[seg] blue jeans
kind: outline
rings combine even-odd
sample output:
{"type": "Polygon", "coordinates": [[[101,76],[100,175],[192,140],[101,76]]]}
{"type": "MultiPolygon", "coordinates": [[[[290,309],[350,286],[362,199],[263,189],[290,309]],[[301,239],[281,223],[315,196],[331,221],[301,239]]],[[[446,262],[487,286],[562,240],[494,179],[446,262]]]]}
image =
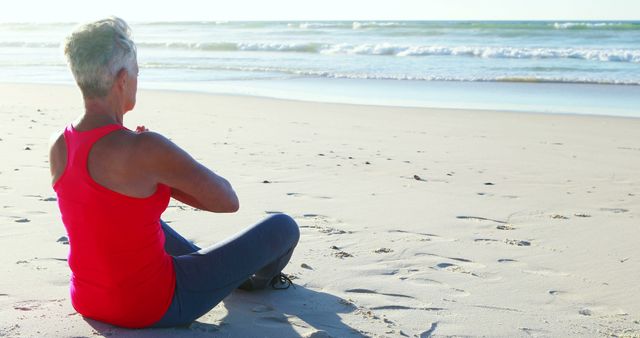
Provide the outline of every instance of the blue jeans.
{"type": "Polygon", "coordinates": [[[250,278],[270,279],[280,273],[288,262],[299,239],[299,228],[292,218],[284,214],[277,214],[267,218],[261,222],[249,227],[231,238],[212,246],[202,249],[189,242],[161,220],[161,224],[166,238],[165,251],[173,257],[176,276],[176,284],[172,303],[162,318],[150,327],[167,327],[187,325],[208,312],[234,290],[250,278]]]}

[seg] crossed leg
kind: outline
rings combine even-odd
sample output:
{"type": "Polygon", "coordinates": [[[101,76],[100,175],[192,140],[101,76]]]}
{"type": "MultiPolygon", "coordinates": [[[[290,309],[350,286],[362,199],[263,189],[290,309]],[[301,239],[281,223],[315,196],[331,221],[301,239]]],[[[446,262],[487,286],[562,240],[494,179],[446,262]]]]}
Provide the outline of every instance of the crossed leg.
{"type": "Polygon", "coordinates": [[[281,272],[288,262],[299,239],[299,228],[292,218],[283,214],[276,214],[244,230],[238,234],[224,241],[203,249],[199,248],[185,239],[163,222],[162,227],[166,237],[165,248],[169,254],[181,254],[173,257],[176,274],[176,287],[172,304],[160,321],[152,326],[157,327],[165,327],[189,324],[210,310],[232,291],[242,285],[246,285],[247,280],[253,280],[256,288],[265,287],[268,281],[281,272]]]}

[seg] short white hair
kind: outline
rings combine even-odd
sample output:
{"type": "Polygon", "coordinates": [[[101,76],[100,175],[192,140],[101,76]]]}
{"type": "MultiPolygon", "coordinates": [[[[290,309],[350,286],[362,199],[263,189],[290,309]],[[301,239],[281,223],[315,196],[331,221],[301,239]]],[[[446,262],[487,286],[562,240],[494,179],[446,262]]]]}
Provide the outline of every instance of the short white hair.
{"type": "Polygon", "coordinates": [[[131,74],[134,74],[137,58],[135,45],[131,38],[131,29],[125,21],[115,16],[84,24],[76,28],[64,41],[64,53],[76,81],[82,92],[84,97],[103,97],[107,95],[111,88],[118,72],[124,68],[131,74]]]}

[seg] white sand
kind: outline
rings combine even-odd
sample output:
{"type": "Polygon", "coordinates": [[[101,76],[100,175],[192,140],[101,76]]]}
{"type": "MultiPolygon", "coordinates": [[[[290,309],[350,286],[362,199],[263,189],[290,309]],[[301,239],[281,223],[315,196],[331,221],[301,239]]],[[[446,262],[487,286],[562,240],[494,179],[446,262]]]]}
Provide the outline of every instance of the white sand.
{"type": "Polygon", "coordinates": [[[126,330],[83,318],[72,309],[68,294],[67,246],[55,241],[65,233],[49,182],[47,137],[79,115],[83,106],[77,89],[63,86],[0,85],[0,148],[4,157],[0,166],[0,268],[0,336],[132,336],[136,337],[201,336],[243,337],[460,336],[640,336],[640,119],[383,107],[311,103],[258,98],[147,91],[139,92],[137,109],[124,118],[129,128],[142,124],[171,138],[210,168],[229,179],[240,196],[241,210],[237,214],[223,215],[201,212],[174,202],[163,216],[175,229],[201,246],[211,245],[276,210],[292,215],[301,225],[302,238],[286,272],[296,276],[296,289],[255,293],[235,292],[189,328],[142,330],[126,330]]]}

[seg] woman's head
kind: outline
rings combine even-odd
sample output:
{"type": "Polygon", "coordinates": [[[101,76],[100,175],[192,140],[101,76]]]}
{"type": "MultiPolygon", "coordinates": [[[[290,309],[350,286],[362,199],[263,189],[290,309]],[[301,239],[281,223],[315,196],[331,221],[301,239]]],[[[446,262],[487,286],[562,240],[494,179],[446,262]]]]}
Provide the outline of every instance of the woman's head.
{"type": "Polygon", "coordinates": [[[96,98],[105,97],[109,92],[114,82],[123,69],[131,77],[137,77],[137,63],[136,48],[134,43],[131,39],[131,30],[125,21],[116,17],[110,17],[101,20],[85,24],[75,29],[66,39],[64,43],[64,52],[75,79],[85,98],[96,98]]]}

